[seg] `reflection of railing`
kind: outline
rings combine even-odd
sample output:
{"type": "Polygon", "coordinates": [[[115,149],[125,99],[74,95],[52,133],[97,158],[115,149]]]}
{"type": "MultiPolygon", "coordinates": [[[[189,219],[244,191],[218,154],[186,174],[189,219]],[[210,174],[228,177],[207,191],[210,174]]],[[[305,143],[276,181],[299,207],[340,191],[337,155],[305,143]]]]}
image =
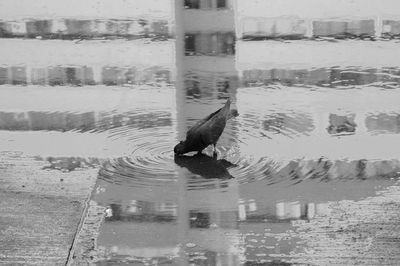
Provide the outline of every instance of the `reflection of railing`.
{"type": "Polygon", "coordinates": [[[15,113],[9,112],[0,112],[0,130],[23,131],[33,130],[31,131],[41,130],[62,131],[60,132],[71,131],[83,132],[94,131],[105,131],[113,128],[126,126],[132,128],[151,128],[163,126],[172,126],[172,120],[169,113],[157,112],[152,112],[144,114],[129,113],[121,114],[116,114],[108,112],[90,112],[80,113],[58,112],[44,112],[30,111],[28,112],[15,113]]]}
{"type": "Polygon", "coordinates": [[[11,37],[39,38],[54,39],[70,39],[85,38],[83,39],[115,37],[124,38],[154,38],[163,39],[171,37],[171,31],[168,21],[164,20],[155,20],[153,21],[141,19],[133,20],[115,20],[110,19],[106,20],[94,19],[93,20],[87,19],[57,19],[49,20],[6,21],[0,22],[0,38],[11,37]]]}
{"type": "Polygon", "coordinates": [[[140,70],[135,67],[125,67],[105,66],[101,67],[79,66],[61,66],[39,67],[11,66],[13,67],[0,67],[0,84],[27,85],[31,84],[38,85],[63,86],[63,85],[76,86],[104,84],[105,85],[125,85],[134,84],[157,83],[171,83],[171,70],[160,67],[152,67],[140,70]]]}
{"type": "Polygon", "coordinates": [[[276,1],[272,0],[260,1],[250,0],[246,1],[242,0],[237,0],[237,6],[235,15],[237,38],[263,39],[278,38],[296,39],[320,37],[332,37],[341,39],[356,38],[366,39],[398,37],[400,32],[400,17],[397,15],[392,15],[394,10],[398,9],[398,5],[396,1],[386,1],[384,4],[380,1],[373,0],[363,1],[358,0],[352,1],[340,1],[328,0],[321,2],[310,0],[297,1],[289,0],[276,1]]]}
{"type": "MultiPolygon", "coordinates": [[[[373,20],[332,21],[318,20],[309,22],[305,19],[293,18],[283,17],[285,18],[247,18],[242,20],[242,28],[243,34],[242,38],[247,39],[271,39],[275,38],[294,39],[300,39],[310,37],[333,37],[342,39],[347,38],[369,38],[374,37],[375,31],[375,24],[373,20]],[[311,36],[307,35],[311,32],[311,36]]],[[[391,32],[385,32],[385,37],[391,32]]]]}
{"type": "MultiPolygon", "coordinates": [[[[282,201],[274,195],[265,195],[249,190],[245,192],[246,184],[243,184],[243,191],[236,191],[233,198],[239,197],[239,199],[231,199],[226,208],[218,209],[206,205],[204,199],[199,204],[199,200],[191,200],[186,203],[189,212],[188,219],[191,228],[210,228],[214,227],[227,228],[237,228],[240,221],[254,222],[267,221],[272,223],[297,219],[311,219],[317,215],[328,215],[330,210],[326,204],[327,200],[324,194],[324,189],[332,190],[329,186],[323,187],[317,186],[309,199],[305,198],[301,202],[296,200],[282,201]]],[[[383,160],[379,161],[363,160],[327,160],[322,158],[318,160],[293,160],[264,180],[276,179],[276,183],[283,182],[288,182],[293,185],[302,182],[309,182],[313,184],[323,181],[343,181],[344,187],[349,186],[344,181],[358,181],[351,184],[350,189],[358,189],[364,185],[374,187],[373,180],[380,180],[388,181],[399,176],[400,166],[400,160],[383,160]],[[363,181],[368,179],[372,182],[363,181]]],[[[150,201],[147,194],[142,192],[142,188],[132,188],[136,199],[123,206],[119,206],[114,213],[118,216],[110,219],[126,219],[132,221],[141,221],[145,219],[165,219],[165,215],[171,218],[178,216],[176,199],[172,197],[162,200],[154,198],[150,201]]],[[[222,201],[218,198],[220,194],[208,193],[208,200],[213,203],[222,201]]],[[[198,192],[204,197],[204,191],[188,190],[188,197],[195,198],[198,192]]],[[[152,187],[152,195],[162,194],[163,188],[152,187]]],[[[228,188],[234,188],[235,178],[231,183],[227,183],[228,188]]],[[[333,199],[341,199],[342,195],[332,195],[333,199]]]]}
{"type": "MultiPolygon", "coordinates": [[[[251,199],[247,201],[239,200],[237,211],[231,210],[221,211],[191,210],[189,212],[189,221],[190,228],[214,228],[237,229],[240,222],[257,222],[268,221],[269,223],[282,222],[286,222],[291,220],[304,219],[311,219],[317,216],[329,215],[330,210],[327,203],[301,203],[297,201],[289,202],[275,202],[275,209],[267,210],[258,210],[256,201],[251,199]]],[[[135,200],[131,200],[128,205],[124,206],[119,204],[111,204],[107,212],[107,221],[118,221],[141,222],[145,221],[160,222],[172,222],[177,220],[177,205],[172,202],[155,202],[135,200]]]]}
{"type": "Polygon", "coordinates": [[[109,210],[108,214],[106,218],[107,221],[115,221],[148,222],[150,221],[155,222],[171,222],[176,220],[177,212],[177,208],[175,204],[171,202],[169,203],[158,203],[146,201],[131,200],[128,205],[124,206],[117,204],[111,204],[109,210]]]}
{"type": "Polygon", "coordinates": [[[208,73],[193,72],[185,74],[184,87],[187,97],[200,98],[220,98],[221,95],[229,93],[231,91],[235,91],[239,86],[239,81],[237,76],[227,74],[223,73],[208,73]]]}
{"type": "Polygon", "coordinates": [[[186,55],[194,55],[198,54],[203,55],[231,55],[235,54],[235,38],[233,32],[216,32],[212,33],[187,33],[185,36],[185,51],[186,55]]]}
{"type": "Polygon", "coordinates": [[[299,69],[298,69],[247,69],[243,71],[241,79],[245,86],[253,86],[268,85],[278,83],[290,86],[295,85],[329,87],[336,88],[336,87],[345,88],[345,86],[350,86],[370,84],[377,82],[382,82],[378,85],[385,87],[385,83],[391,83],[392,87],[395,87],[395,83],[400,82],[399,70],[396,68],[370,68],[366,69],[348,68],[344,69],[336,68],[299,69]]]}
{"type": "Polygon", "coordinates": [[[231,1],[227,0],[184,0],[184,7],[187,9],[200,9],[204,10],[217,9],[223,9],[227,8],[231,5],[231,1]]]}

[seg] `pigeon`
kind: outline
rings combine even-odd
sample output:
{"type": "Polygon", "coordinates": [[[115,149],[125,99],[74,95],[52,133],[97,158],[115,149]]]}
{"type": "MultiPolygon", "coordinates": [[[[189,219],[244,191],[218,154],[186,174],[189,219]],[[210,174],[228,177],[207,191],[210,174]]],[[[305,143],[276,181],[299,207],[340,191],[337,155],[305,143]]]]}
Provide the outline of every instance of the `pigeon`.
{"type": "Polygon", "coordinates": [[[231,101],[228,99],[224,106],[218,110],[212,113],[203,119],[199,121],[192,127],[187,131],[186,137],[186,141],[180,141],[174,148],[174,153],[177,155],[181,155],[189,152],[196,151],[199,153],[211,144],[214,146],[214,154],[216,154],[216,144],[222,133],[226,125],[227,120],[233,117],[239,116],[237,110],[230,110],[231,101]]]}

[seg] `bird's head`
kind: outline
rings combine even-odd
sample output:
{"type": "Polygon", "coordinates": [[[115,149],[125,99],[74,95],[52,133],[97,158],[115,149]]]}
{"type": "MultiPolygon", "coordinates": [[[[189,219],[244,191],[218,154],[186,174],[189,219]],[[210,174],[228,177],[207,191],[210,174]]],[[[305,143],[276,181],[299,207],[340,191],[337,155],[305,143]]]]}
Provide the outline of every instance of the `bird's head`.
{"type": "Polygon", "coordinates": [[[174,152],[176,155],[180,155],[185,153],[185,143],[182,141],[180,141],[174,148],[174,152]]]}

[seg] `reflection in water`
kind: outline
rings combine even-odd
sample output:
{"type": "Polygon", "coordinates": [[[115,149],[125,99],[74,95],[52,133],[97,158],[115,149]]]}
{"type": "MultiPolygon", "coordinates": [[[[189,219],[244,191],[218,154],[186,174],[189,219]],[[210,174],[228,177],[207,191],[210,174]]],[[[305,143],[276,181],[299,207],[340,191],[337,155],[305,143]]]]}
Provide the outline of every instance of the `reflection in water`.
{"type": "Polygon", "coordinates": [[[288,136],[298,133],[307,134],[311,132],[315,129],[314,122],[308,114],[300,113],[293,114],[277,113],[265,116],[265,120],[262,121],[264,130],[276,134],[282,134],[288,136]]]}
{"type": "Polygon", "coordinates": [[[399,38],[400,36],[400,22],[395,20],[383,20],[383,30],[382,34],[384,37],[391,38],[399,38]]]}
{"type": "Polygon", "coordinates": [[[384,113],[379,113],[377,114],[372,114],[367,117],[365,122],[368,130],[369,131],[376,134],[389,133],[396,134],[400,133],[400,114],[396,113],[392,113],[388,114],[384,113]]]}
{"type": "Polygon", "coordinates": [[[288,39],[292,40],[305,38],[307,34],[307,23],[304,19],[288,18],[251,18],[250,17],[242,19],[242,26],[243,34],[242,38],[246,40],[260,40],[280,38],[284,39],[288,39]]]}
{"type": "Polygon", "coordinates": [[[27,84],[26,71],[26,67],[20,67],[14,66],[10,68],[10,78],[11,84],[16,85],[25,85],[27,84]]]}
{"type": "MultiPolygon", "coordinates": [[[[243,148],[256,141],[259,147],[270,142],[289,143],[303,138],[311,140],[311,146],[315,138],[331,139],[338,137],[345,139],[366,135],[374,139],[385,136],[371,127],[371,121],[383,119],[378,125],[386,133],[389,129],[384,123],[398,112],[396,105],[385,106],[395,111],[383,116],[378,105],[368,105],[370,112],[363,112],[353,104],[358,98],[351,99],[349,90],[322,89],[318,90],[302,88],[297,91],[292,87],[277,86],[264,88],[238,88],[237,103],[241,115],[234,124],[230,125],[221,137],[221,145],[217,148],[221,158],[210,157],[210,149],[201,155],[174,158],[171,149],[177,140],[165,140],[174,123],[141,129],[142,133],[125,131],[123,126],[113,128],[113,136],[119,138],[122,133],[131,138],[136,144],[131,156],[107,160],[100,169],[97,193],[92,198],[103,206],[109,206],[112,212],[102,227],[98,241],[108,262],[120,260],[149,262],[157,260],[173,265],[183,258],[192,263],[226,263],[233,260],[233,265],[269,261],[274,265],[280,263],[280,255],[290,258],[291,254],[304,252],[299,238],[290,233],[296,223],[307,223],[332,215],[330,203],[345,200],[357,200],[373,195],[377,186],[387,186],[393,183],[392,178],[398,179],[400,168],[400,161],[388,159],[365,159],[361,150],[354,159],[335,157],[291,156],[291,160],[281,160],[268,149],[262,150],[259,155],[243,148]],[[340,104],[341,98],[347,98],[352,104],[340,104]],[[185,191],[184,202],[179,200],[181,190],[185,191]],[[176,169],[175,164],[188,170],[176,169]],[[177,234],[183,235],[184,242],[177,234]]],[[[185,126],[189,127],[212,108],[221,104],[221,99],[200,93],[198,97],[185,96],[184,102],[186,107],[185,126]]],[[[218,90],[213,86],[210,91],[218,90]]]]}
{"type": "Polygon", "coordinates": [[[235,47],[234,49],[235,40],[234,33],[230,32],[221,33],[220,31],[216,33],[193,33],[185,35],[185,51],[186,55],[231,55],[235,54],[235,47]]]}
{"type": "Polygon", "coordinates": [[[101,68],[88,66],[50,66],[45,68],[18,66],[7,67],[0,67],[0,84],[25,85],[38,85],[61,86],[82,86],[103,84],[109,86],[119,86],[137,84],[160,84],[162,83],[171,84],[171,70],[160,67],[150,67],[143,69],[139,69],[136,67],[127,67],[105,66],[101,68]]]}
{"type": "Polygon", "coordinates": [[[31,111],[27,112],[16,113],[6,112],[0,112],[0,130],[25,131],[31,130],[36,131],[40,130],[51,131],[59,131],[64,132],[68,131],[83,132],[101,132],[115,128],[120,128],[120,127],[141,129],[159,127],[167,127],[172,125],[171,113],[158,111],[143,113],[133,111],[128,113],[104,112],[91,112],[79,113],[57,112],[42,112],[31,111]]]}
{"type": "Polygon", "coordinates": [[[360,85],[377,85],[390,88],[397,88],[400,77],[398,70],[391,68],[384,68],[378,69],[370,68],[366,69],[352,68],[347,68],[343,69],[337,68],[319,68],[317,69],[300,69],[296,70],[288,69],[259,69],[243,70],[243,82],[245,86],[256,86],[278,84],[282,84],[288,86],[311,86],[347,89],[360,85]]]}
{"type": "MultiPolygon", "coordinates": [[[[39,134],[45,136],[60,135],[89,136],[104,136],[104,149],[118,150],[116,157],[108,157],[101,153],[92,158],[76,156],[39,156],[44,163],[43,170],[79,173],[82,168],[99,168],[98,179],[91,199],[107,208],[97,241],[100,264],[233,265],[290,265],[289,260],[295,254],[317,254],[320,247],[296,229],[323,231],[326,226],[336,227],[350,221],[353,214],[369,208],[363,201],[376,198],[376,191],[391,185],[399,178],[400,166],[398,146],[400,127],[399,91],[400,71],[398,67],[379,64],[363,67],[350,61],[341,62],[340,67],[332,63],[322,64],[316,68],[304,67],[301,63],[293,65],[275,65],[267,60],[261,64],[251,63],[240,69],[244,46],[237,43],[245,43],[251,48],[252,41],[240,41],[236,39],[295,39],[310,38],[309,43],[325,37],[372,39],[377,26],[374,20],[309,20],[296,17],[256,18],[243,16],[237,19],[231,0],[185,0],[176,14],[182,20],[182,36],[176,35],[176,67],[154,62],[147,64],[148,57],[144,56],[144,67],[139,64],[110,62],[69,64],[62,62],[41,65],[33,63],[2,65],[0,69],[0,83],[2,87],[25,91],[22,85],[45,91],[41,86],[55,86],[48,89],[70,97],[60,86],[81,91],[84,104],[97,100],[86,89],[100,89],[94,86],[102,83],[114,98],[115,105],[95,109],[85,108],[74,111],[59,107],[28,107],[24,104],[0,111],[0,142],[8,145],[20,136],[39,134]],[[210,148],[198,155],[174,157],[173,148],[178,138],[199,119],[220,107],[229,96],[241,115],[226,127],[217,148],[219,157],[212,157],[210,148]],[[176,105],[166,104],[165,85],[170,85],[176,80],[176,105]],[[155,90],[134,90],[143,84],[149,84],[155,90]],[[342,205],[355,204],[351,212],[342,205]],[[339,220],[332,224],[330,217],[339,220]],[[234,36],[239,30],[243,36],[234,36]]],[[[81,38],[152,38],[139,44],[132,50],[123,50],[115,57],[129,57],[139,48],[171,36],[171,24],[161,20],[129,20],[70,19],[0,22],[0,37],[81,38]]],[[[399,37],[399,21],[382,20],[382,36],[390,38],[399,37]]],[[[269,47],[286,47],[287,42],[268,41],[252,53],[261,59],[269,47]]],[[[323,42],[328,53],[333,45],[346,42],[325,38],[333,42],[323,42]]],[[[156,54],[162,45],[146,54],[156,54]]],[[[335,243],[334,247],[348,247],[342,243],[335,243]]],[[[334,234],[325,238],[332,241],[334,234]]],[[[87,143],[77,142],[86,148],[87,143]]],[[[74,47],[81,47],[78,40],[74,47]]],[[[112,101],[108,99],[98,105],[112,101]]]]}
{"type": "Polygon", "coordinates": [[[234,178],[227,169],[230,167],[234,167],[235,165],[224,159],[217,159],[216,156],[212,157],[204,154],[198,154],[191,156],[175,156],[174,159],[175,163],[181,167],[185,167],[192,173],[208,179],[209,178],[225,179],[234,178]]]}
{"type": "Polygon", "coordinates": [[[356,129],[357,125],[354,121],[355,115],[341,116],[334,114],[330,114],[329,117],[329,126],[327,129],[330,134],[350,133],[354,133],[356,129]]]}
{"type": "Polygon", "coordinates": [[[69,19],[57,19],[16,21],[4,21],[0,22],[0,38],[18,37],[48,39],[64,39],[71,40],[75,39],[112,38],[125,38],[129,39],[144,38],[151,38],[154,40],[163,40],[171,37],[171,31],[170,26],[167,20],[159,19],[155,20],[141,19],[132,20],[110,19],[105,20],[99,19],[80,19],[73,18],[69,19]]]}
{"type": "Polygon", "coordinates": [[[177,211],[175,203],[160,202],[156,203],[152,202],[136,200],[132,200],[125,206],[114,203],[110,204],[109,215],[108,214],[105,221],[113,221],[136,222],[159,222],[157,223],[170,222],[175,221],[177,215],[177,211]]]}
{"type": "MultiPolygon", "coordinates": [[[[299,88],[281,84],[264,87],[240,87],[241,78],[231,75],[192,71],[187,77],[200,84],[198,93],[185,96],[183,105],[186,109],[184,124],[187,128],[225,101],[222,97],[233,93],[241,115],[226,128],[218,148],[219,158],[210,157],[210,150],[199,156],[174,158],[172,148],[176,142],[174,128],[178,122],[171,111],[160,109],[161,99],[151,99],[154,107],[139,103],[144,99],[133,102],[128,111],[64,112],[29,111],[25,112],[0,112],[0,129],[7,131],[71,131],[76,134],[87,133],[91,134],[106,133],[112,146],[122,140],[129,151],[126,157],[99,159],[86,159],[74,157],[55,157],[46,159],[49,163],[45,170],[75,171],[85,167],[100,167],[99,178],[92,200],[109,207],[97,244],[103,248],[101,256],[106,262],[161,261],[174,265],[183,257],[196,264],[233,262],[233,265],[272,260],[271,265],[279,263],[279,255],[290,257],[291,252],[303,252],[301,242],[289,233],[297,222],[308,223],[331,214],[330,203],[346,199],[358,200],[373,195],[377,187],[392,184],[391,178],[397,179],[400,166],[399,160],[365,158],[363,151],[356,152],[352,159],[333,155],[322,157],[319,150],[308,156],[299,156],[292,150],[283,151],[290,159],[281,159],[267,146],[274,142],[283,145],[306,140],[312,146],[320,143],[315,139],[324,138],[322,149],[329,150],[328,141],[340,137],[339,146],[346,153],[351,151],[340,141],[361,142],[367,147],[374,145],[361,137],[367,135],[373,142],[382,140],[387,135],[399,133],[397,119],[400,110],[390,99],[397,99],[398,91],[377,87],[378,94],[370,94],[367,89],[354,91],[331,88],[299,88]],[[384,111],[380,102],[366,102],[359,99],[370,99],[372,95],[378,95],[381,101],[386,103],[384,111]],[[184,180],[184,203],[178,200],[181,183],[180,174],[184,180]],[[185,243],[178,239],[178,233],[185,235],[185,243]],[[257,149],[245,149],[253,144],[257,149]],[[176,165],[188,169],[182,171],[176,165]],[[183,203],[185,214],[181,209],[183,203]]],[[[70,70],[69,79],[73,80],[74,72],[70,70]]],[[[391,69],[394,77],[397,70],[391,69]]]]}
{"type": "Polygon", "coordinates": [[[205,10],[220,9],[224,9],[228,7],[229,0],[184,0],[184,8],[187,9],[201,9],[205,10]]]}
{"type": "MultiPolygon", "coordinates": [[[[45,159],[49,164],[49,165],[43,167],[42,169],[55,170],[59,170],[63,172],[69,172],[77,170],[79,170],[87,168],[98,168],[102,161],[97,158],[91,158],[69,157],[49,157],[45,159]]],[[[41,160],[43,159],[41,158],[36,158],[41,160]]]]}
{"type": "Polygon", "coordinates": [[[201,72],[194,72],[192,71],[185,74],[184,87],[186,94],[188,98],[202,99],[209,98],[214,98],[221,99],[226,97],[226,95],[235,90],[239,85],[239,81],[238,76],[225,73],[201,72]]]}
{"type": "Polygon", "coordinates": [[[327,36],[334,37],[339,39],[354,38],[358,37],[363,38],[370,38],[374,36],[375,32],[375,24],[374,20],[353,20],[349,21],[313,21],[313,27],[314,31],[313,33],[315,37],[323,36],[327,36]]]}

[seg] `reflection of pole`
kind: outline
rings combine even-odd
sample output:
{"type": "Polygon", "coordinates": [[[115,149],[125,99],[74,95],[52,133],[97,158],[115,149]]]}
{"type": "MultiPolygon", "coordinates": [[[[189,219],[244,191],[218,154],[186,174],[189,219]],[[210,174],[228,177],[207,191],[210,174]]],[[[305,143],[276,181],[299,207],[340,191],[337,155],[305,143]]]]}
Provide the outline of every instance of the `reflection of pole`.
{"type": "Polygon", "coordinates": [[[175,6],[174,5],[175,17],[175,55],[176,79],[175,83],[176,103],[176,110],[177,130],[179,139],[184,139],[186,130],[185,123],[186,118],[185,115],[185,96],[183,76],[183,70],[184,52],[185,54],[184,45],[185,38],[183,26],[183,7],[184,5],[183,0],[174,0],[175,6]]]}
{"type": "Polygon", "coordinates": [[[308,219],[310,219],[314,218],[315,214],[315,204],[313,203],[309,203],[305,206],[307,206],[306,209],[306,214],[308,219]]]}
{"type": "Polygon", "coordinates": [[[246,219],[246,209],[244,200],[240,199],[238,201],[238,210],[239,220],[241,221],[245,221],[246,219]]]}
{"type": "Polygon", "coordinates": [[[96,65],[94,65],[93,67],[92,65],[93,73],[93,80],[95,84],[100,84],[104,83],[102,81],[102,68],[100,66],[96,65]]]}
{"type": "Polygon", "coordinates": [[[276,206],[276,217],[279,219],[284,219],[285,217],[285,206],[284,202],[277,202],[275,208],[276,206]]]}
{"type": "Polygon", "coordinates": [[[356,127],[356,132],[358,135],[363,134],[367,134],[368,132],[368,130],[366,126],[366,120],[367,114],[365,113],[367,112],[361,111],[356,114],[354,121],[355,122],[357,126],[356,127]]]}
{"type": "MultiPolygon", "coordinates": [[[[174,29],[175,31],[175,64],[176,70],[175,83],[176,105],[176,130],[178,139],[183,139],[185,135],[185,114],[184,110],[185,102],[185,96],[183,80],[183,67],[184,45],[183,16],[183,7],[184,5],[183,0],[173,0],[174,6],[173,6],[175,21],[174,29]]],[[[178,223],[178,239],[181,246],[180,249],[179,264],[183,266],[189,264],[188,258],[185,251],[187,235],[189,228],[189,211],[186,204],[187,200],[187,184],[185,175],[182,168],[176,166],[176,170],[178,174],[178,217],[177,221],[178,223]]]]}
{"type": "Polygon", "coordinates": [[[313,21],[310,19],[306,19],[305,23],[306,25],[306,30],[305,37],[310,38],[314,37],[313,36],[313,21]]]}
{"type": "Polygon", "coordinates": [[[381,15],[377,15],[379,16],[375,17],[374,22],[374,28],[375,32],[374,33],[376,38],[381,38],[382,36],[383,27],[383,23],[381,15]]]}
{"type": "Polygon", "coordinates": [[[32,67],[30,66],[26,66],[26,83],[27,85],[31,85],[32,83],[32,67]]]}

